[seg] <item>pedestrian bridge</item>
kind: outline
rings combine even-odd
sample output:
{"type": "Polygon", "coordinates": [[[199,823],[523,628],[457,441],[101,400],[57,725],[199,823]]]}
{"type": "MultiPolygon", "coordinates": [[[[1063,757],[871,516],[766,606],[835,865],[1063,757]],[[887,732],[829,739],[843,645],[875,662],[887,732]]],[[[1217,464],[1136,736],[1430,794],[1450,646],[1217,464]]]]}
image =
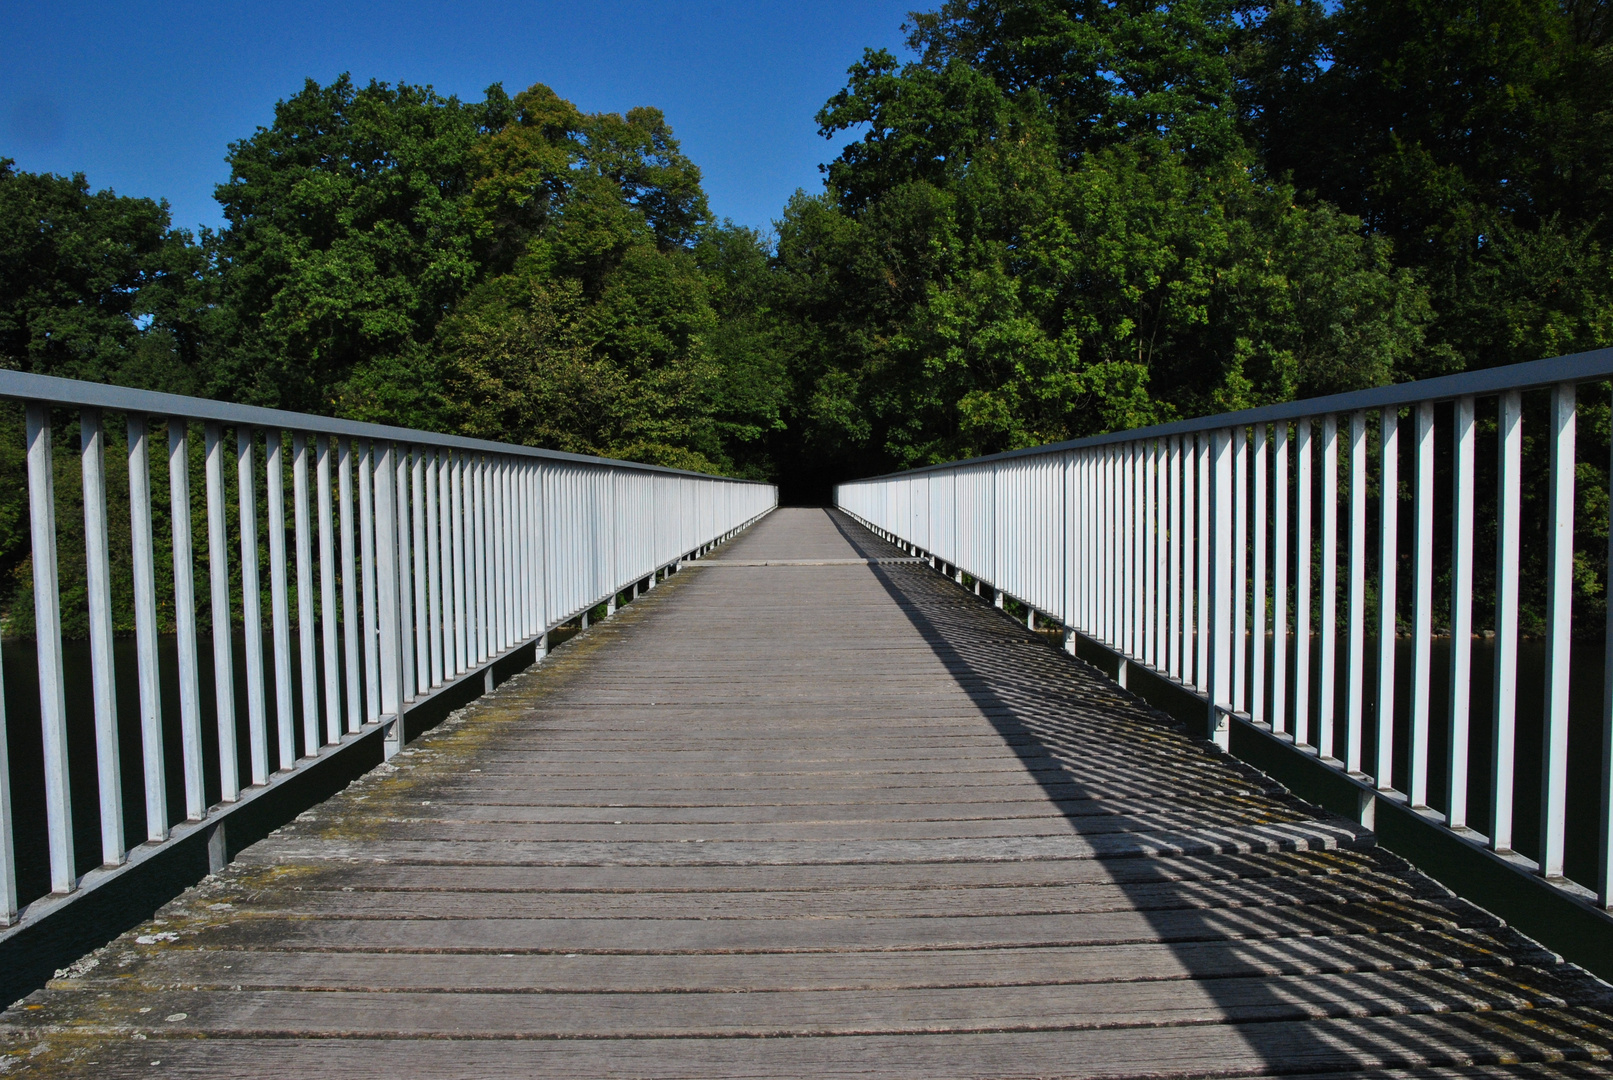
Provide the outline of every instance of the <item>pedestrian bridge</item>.
{"type": "MultiPolygon", "coordinates": [[[[881,516],[913,495],[840,495],[855,512],[736,503],[713,513],[694,545],[654,554],[598,607],[598,590],[544,612],[544,593],[497,577],[495,564],[554,568],[514,527],[556,503],[493,466],[487,499],[513,509],[505,549],[464,530],[489,556],[484,599],[451,579],[460,524],[443,508],[476,506],[417,452],[410,463],[381,454],[361,478],[399,501],[359,512],[397,526],[343,566],[375,556],[381,592],[430,615],[406,658],[411,621],[394,609],[364,630],[387,661],[364,674],[350,731],[341,705],[345,666],[318,686],[338,688],[335,725],[297,728],[289,694],[281,728],[230,714],[248,742],[281,732],[294,753],[223,801],[203,782],[198,813],[87,873],[34,855],[69,886],[24,901],[2,946],[69,926],[68,917],[189,843],[214,872],[111,943],[62,965],[47,985],[0,1013],[0,1071],[19,1075],[354,1076],[1361,1076],[1586,1078],[1607,1075],[1613,1056],[1613,990],[1378,845],[1365,801],[1340,816],[1305,801],[1216,745],[1228,724],[1257,725],[1210,689],[1186,724],[1116,684],[1130,663],[1195,701],[1194,679],[1171,675],[1169,656],[1092,632],[1081,611],[1119,611],[1064,584],[1068,619],[1005,586],[1018,569],[1000,560],[992,577],[881,516]],[[256,842],[218,828],[298,776],[371,751],[377,766],[256,842]],[[491,690],[405,744],[407,719],[469,681],[491,690]],[[394,694],[366,718],[362,687],[391,679],[394,694]],[[582,630],[551,650],[558,618],[582,630]],[[503,631],[495,597],[507,583],[503,631]]],[[[71,855],[105,834],[42,818],[71,855]]],[[[1291,701],[1286,752],[1326,773],[1334,759],[1293,738],[1291,701]]],[[[1540,886],[1597,919],[1601,901],[1553,880],[1540,886]]],[[[1520,882],[1541,876],[1438,824],[1520,882]]],[[[1144,619],[1139,603],[1136,641],[1165,639],[1172,621],[1144,619]]],[[[1394,788],[1335,769],[1394,808],[1394,788]]],[[[235,767],[211,744],[196,756],[211,772],[235,767]]],[[[1214,509],[1218,446],[1209,442],[1204,475],[1214,509]]],[[[1197,647],[1176,621],[1178,664],[1197,647]]],[[[1102,467],[1148,460],[1105,450],[1102,467]]],[[[1155,550],[1139,542],[1136,568],[1153,567],[1155,550]]],[[[992,558],[1032,548],[1011,537],[992,558]]]]}

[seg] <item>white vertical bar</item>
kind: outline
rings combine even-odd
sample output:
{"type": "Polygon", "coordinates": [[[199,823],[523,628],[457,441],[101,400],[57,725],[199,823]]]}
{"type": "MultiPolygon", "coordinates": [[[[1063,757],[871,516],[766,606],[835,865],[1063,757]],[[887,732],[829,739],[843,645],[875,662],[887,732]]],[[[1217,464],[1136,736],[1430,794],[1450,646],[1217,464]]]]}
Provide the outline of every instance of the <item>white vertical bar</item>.
{"type": "Polygon", "coordinates": [[[1171,676],[1184,681],[1182,668],[1183,596],[1182,586],[1183,546],[1182,439],[1178,436],[1169,440],[1168,518],[1170,533],[1169,569],[1169,623],[1167,643],[1168,653],[1168,671],[1171,676]]]}
{"type": "Polygon", "coordinates": [[[126,851],[123,828],[122,789],[118,735],[104,455],[104,437],[100,410],[84,409],[80,420],[85,530],[86,566],[100,824],[103,866],[121,865],[126,851]]]}
{"type": "Polygon", "coordinates": [[[1312,521],[1312,420],[1305,418],[1298,421],[1296,437],[1296,529],[1295,558],[1296,598],[1294,614],[1295,658],[1294,687],[1294,736],[1296,745],[1310,746],[1310,672],[1312,521]]]}
{"type": "Polygon", "coordinates": [[[360,525],[365,681],[365,722],[377,721],[383,714],[379,644],[379,602],[376,563],[378,522],[375,496],[376,480],[375,443],[365,443],[359,457],[359,519],[360,525]]]}
{"type": "Polygon", "coordinates": [[[188,821],[199,821],[206,815],[206,803],[201,725],[193,550],[189,487],[188,431],[184,420],[170,419],[168,423],[172,550],[174,562],[175,601],[182,751],[188,821]]]}
{"type": "Polygon", "coordinates": [[[1196,541],[1197,457],[1194,436],[1186,436],[1181,439],[1183,476],[1182,485],[1182,580],[1181,603],[1182,608],[1181,679],[1184,685],[1195,686],[1200,685],[1200,673],[1195,669],[1196,650],[1196,541]]]}
{"type": "Polygon", "coordinates": [[[1211,686],[1210,677],[1211,623],[1214,615],[1212,604],[1213,577],[1215,568],[1210,558],[1213,525],[1212,514],[1213,482],[1211,437],[1205,432],[1198,436],[1197,552],[1198,574],[1196,595],[1197,657],[1198,685],[1207,692],[1211,686]]]}
{"type": "Polygon", "coordinates": [[[319,725],[319,695],[316,650],[315,612],[308,482],[308,444],[306,435],[299,431],[293,433],[293,500],[298,612],[301,706],[303,722],[303,754],[311,757],[317,755],[320,744],[319,725]]]}
{"type": "Polygon", "coordinates": [[[1415,415],[1416,491],[1414,549],[1414,596],[1411,689],[1410,802],[1413,807],[1426,807],[1427,780],[1432,611],[1432,558],[1434,479],[1434,419],[1432,402],[1417,404],[1415,415]]]}
{"type": "Polygon", "coordinates": [[[408,447],[398,443],[393,449],[395,491],[396,531],[394,535],[397,546],[396,558],[398,619],[397,626],[400,651],[398,679],[403,701],[412,701],[416,696],[416,676],[411,543],[412,535],[409,463],[410,455],[408,447]]]}
{"type": "Polygon", "coordinates": [[[379,684],[382,716],[391,720],[383,753],[390,758],[401,749],[404,738],[402,711],[402,626],[400,620],[399,516],[401,512],[397,498],[399,487],[397,470],[398,450],[390,443],[380,443],[374,469],[375,549],[378,641],[379,684]]]}
{"type": "Polygon", "coordinates": [[[1207,563],[1211,594],[1208,606],[1211,618],[1209,628],[1208,737],[1224,752],[1230,749],[1230,720],[1227,712],[1232,700],[1233,609],[1239,598],[1232,593],[1233,569],[1234,508],[1237,504],[1233,494],[1232,429],[1218,429],[1210,434],[1211,482],[1212,486],[1211,549],[1207,563]]]}
{"type": "MultiPolygon", "coordinates": [[[[506,511],[504,480],[504,462],[502,458],[492,458],[488,464],[488,527],[491,626],[490,655],[502,652],[508,641],[508,608],[506,592],[506,560],[507,550],[504,530],[506,511]]],[[[612,590],[611,607],[614,608],[614,588],[618,584],[613,565],[610,580],[612,590]]]]}
{"type": "Polygon", "coordinates": [[[469,642],[467,630],[465,521],[464,504],[465,459],[463,453],[456,453],[452,464],[451,481],[451,502],[452,580],[454,623],[455,671],[458,675],[467,670],[469,642]]]}
{"type": "Polygon", "coordinates": [[[140,700],[145,804],[148,841],[159,842],[168,837],[168,816],[157,644],[154,560],[154,544],[151,519],[149,451],[149,425],[145,416],[129,415],[128,420],[131,531],[139,693],[140,700]]]}
{"type": "Polygon", "coordinates": [[[74,891],[77,881],[73,845],[73,832],[60,619],[51,422],[49,405],[30,401],[26,407],[26,431],[32,560],[50,876],[53,893],[62,894],[74,891]]]}
{"type": "MultiPolygon", "coordinates": [[[[255,431],[247,426],[236,429],[238,494],[243,593],[243,616],[248,706],[248,735],[252,785],[266,784],[269,776],[262,611],[254,468],[255,431]]],[[[133,445],[133,421],[131,421],[131,454],[133,445]]]]}
{"type": "Polygon", "coordinates": [[[1518,568],[1520,550],[1521,488],[1521,393],[1513,391],[1501,393],[1498,404],[1498,509],[1495,631],[1492,805],[1491,846],[1496,851],[1511,851],[1513,842],[1515,747],[1518,568]]]}
{"type": "Polygon", "coordinates": [[[415,630],[414,654],[416,690],[418,694],[425,694],[431,686],[428,592],[427,524],[426,516],[424,448],[417,446],[413,448],[411,479],[411,511],[413,531],[413,578],[414,594],[413,615],[415,630]]]}
{"type": "Polygon", "coordinates": [[[1287,703],[1288,648],[1289,510],[1289,438],[1287,421],[1281,421],[1274,426],[1273,457],[1272,503],[1273,525],[1272,656],[1270,722],[1274,733],[1289,731],[1287,703]]]}
{"type": "Polygon", "coordinates": [[[1161,671],[1167,670],[1169,650],[1167,633],[1168,625],[1168,604],[1167,583],[1169,579],[1167,532],[1169,527],[1167,458],[1168,448],[1164,440],[1154,440],[1151,468],[1155,520],[1153,524],[1154,566],[1154,623],[1153,664],[1161,671]]]}
{"type": "Polygon", "coordinates": [[[475,614],[474,622],[475,636],[475,659],[477,663],[485,662],[489,655],[489,601],[487,555],[485,461],[477,459],[471,465],[472,498],[471,547],[473,570],[475,614]]]}
{"type": "Polygon", "coordinates": [[[1231,660],[1230,708],[1235,712],[1247,712],[1247,607],[1248,599],[1247,554],[1248,489],[1247,482],[1247,429],[1240,427],[1230,431],[1232,463],[1230,510],[1233,518],[1231,542],[1233,562],[1231,588],[1224,594],[1233,606],[1230,644],[1231,660]]]}
{"type": "Polygon", "coordinates": [[[434,449],[430,455],[425,479],[426,499],[429,598],[428,602],[430,631],[430,680],[432,686],[440,686],[444,683],[443,662],[443,638],[442,571],[443,533],[440,522],[441,504],[439,488],[443,452],[434,449]]]}
{"type": "Polygon", "coordinates": [[[1451,576],[1451,605],[1450,723],[1447,766],[1449,781],[1447,824],[1452,828],[1467,827],[1472,621],[1473,506],[1474,502],[1474,397],[1465,395],[1455,401],[1453,415],[1453,538],[1451,576]]]}
{"type": "Polygon", "coordinates": [[[1540,873],[1547,878],[1562,877],[1564,867],[1570,675],[1571,617],[1573,570],[1573,531],[1576,425],[1575,421],[1576,389],[1573,383],[1563,383],[1553,388],[1551,399],[1551,457],[1547,584],[1547,627],[1541,795],[1540,873]]]}
{"type": "Polygon", "coordinates": [[[1338,556],[1338,458],[1337,416],[1329,414],[1323,419],[1322,556],[1320,634],[1320,654],[1318,668],[1318,734],[1316,744],[1319,755],[1338,757],[1334,734],[1337,659],[1336,622],[1338,556]]]}
{"type": "Polygon", "coordinates": [[[1251,635],[1251,670],[1249,700],[1249,714],[1254,722],[1268,720],[1266,671],[1268,614],[1267,609],[1267,558],[1269,498],[1267,469],[1269,424],[1259,424],[1253,430],[1253,471],[1254,487],[1252,511],[1253,517],[1253,593],[1251,605],[1253,620],[1251,635]]]}
{"type": "Polygon", "coordinates": [[[335,515],[332,478],[332,459],[334,455],[334,436],[322,435],[318,437],[316,464],[316,490],[320,568],[319,573],[321,596],[320,626],[322,647],[325,703],[325,740],[329,745],[339,742],[342,734],[341,709],[342,692],[338,636],[339,632],[336,595],[336,566],[335,515]]]}
{"type": "Polygon", "coordinates": [[[230,579],[227,562],[228,547],[224,474],[224,441],[222,424],[210,421],[204,428],[205,469],[215,697],[221,800],[226,803],[238,800],[240,784],[237,748],[230,593],[230,579]]]}
{"type": "Polygon", "coordinates": [[[1362,409],[1351,413],[1350,443],[1350,486],[1349,585],[1347,604],[1347,684],[1345,768],[1353,775],[1361,772],[1362,737],[1364,718],[1364,612],[1367,466],[1366,461],[1366,414],[1362,409]]]}
{"type": "Polygon", "coordinates": [[[296,755],[293,710],[293,695],[289,635],[289,599],[285,543],[283,457],[283,433],[277,430],[266,431],[267,451],[268,516],[271,580],[271,601],[276,693],[279,766],[282,770],[294,768],[296,755]]]}
{"type": "Polygon", "coordinates": [[[363,664],[360,642],[361,611],[358,602],[358,568],[355,535],[353,482],[354,450],[351,438],[343,438],[340,443],[338,465],[338,494],[340,502],[340,519],[342,596],[343,654],[346,689],[347,732],[357,732],[365,719],[360,672],[363,664]]]}
{"type": "Polygon", "coordinates": [[[1398,631],[1397,594],[1399,489],[1398,406],[1386,406],[1381,410],[1380,435],[1381,460],[1380,477],[1379,636],[1377,745],[1374,775],[1377,789],[1388,790],[1393,786],[1393,743],[1395,692],[1396,641],[1398,631]]]}

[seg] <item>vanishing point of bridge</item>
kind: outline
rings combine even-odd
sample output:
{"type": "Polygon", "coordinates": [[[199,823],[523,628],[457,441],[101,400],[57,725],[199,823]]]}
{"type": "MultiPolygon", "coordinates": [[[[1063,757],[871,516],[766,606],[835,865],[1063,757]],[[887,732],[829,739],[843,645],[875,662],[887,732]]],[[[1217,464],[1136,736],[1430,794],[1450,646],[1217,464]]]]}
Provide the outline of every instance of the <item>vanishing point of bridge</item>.
{"type": "Polygon", "coordinates": [[[467,708],[340,793],[239,854],[234,862],[4,1014],[4,1072],[92,1076],[1240,1076],[1443,1068],[1396,1075],[1602,1077],[1613,1045],[1613,1000],[1605,986],[1382,851],[1363,827],[1300,802],[930,567],[835,511],[780,509],[467,708]]]}

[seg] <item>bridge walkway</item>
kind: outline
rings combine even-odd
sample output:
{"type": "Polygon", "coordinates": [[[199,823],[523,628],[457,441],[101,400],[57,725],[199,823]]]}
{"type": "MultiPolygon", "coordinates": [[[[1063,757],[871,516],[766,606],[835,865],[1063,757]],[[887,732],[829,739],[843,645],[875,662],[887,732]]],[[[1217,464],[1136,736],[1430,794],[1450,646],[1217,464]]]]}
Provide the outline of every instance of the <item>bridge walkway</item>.
{"type": "Polygon", "coordinates": [[[786,509],[569,643],[312,812],[246,851],[237,862],[0,1017],[1,1068],[21,1075],[356,1076],[1235,1076],[1412,1068],[1417,1076],[1605,1076],[1613,1032],[1608,990],[1382,851],[1358,827],[1299,802],[931,570],[900,557],[843,516],[786,509]]]}

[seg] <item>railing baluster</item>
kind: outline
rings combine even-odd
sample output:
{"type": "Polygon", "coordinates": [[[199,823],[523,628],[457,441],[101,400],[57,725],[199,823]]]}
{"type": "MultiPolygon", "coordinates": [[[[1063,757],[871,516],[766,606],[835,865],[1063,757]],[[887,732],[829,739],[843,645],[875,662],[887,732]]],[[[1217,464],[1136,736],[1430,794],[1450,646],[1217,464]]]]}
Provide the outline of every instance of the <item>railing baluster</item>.
{"type": "Polygon", "coordinates": [[[1498,405],[1498,506],[1494,676],[1493,683],[1491,848],[1502,853],[1512,851],[1514,810],[1517,625],[1520,538],[1522,426],[1521,394],[1512,391],[1501,394],[1498,405]]]}
{"type": "Polygon", "coordinates": [[[210,599],[211,603],[215,705],[221,802],[230,803],[239,799],[240,781],[237,745],[232,635],[225,484],[224,479],[224,440],[222,424],[210,422],[205,425],[204,436],[210,599]]]}
{"type": "Polygon", "coordinates": [[[1212,497],[1211,438],[1206,432],[1198,435],[1197,470],[1198,489],[1197,498],[1197,578],[1196,601],[1197,612],[1196,685],[1206,691],[1211,686],[1209,664],[1211,645],[1211,624],[1214,614],[1212,603],[1212,583],[1215,568],[1210,556],[1212,537],[1212,497]]]}
{"type": "Polygon", "coordinates": [[[1551,459],[1547,581],[1546,656],[1540,828],[1540,873],[1547,878],[1562,877],[1564,869],[1570,675],[1571,617],[1573,573],[1573,532],[1576,424],[1575,420],[1576,388],[1571,382],[1554,387],[1551,397],[1551,459]]]}
{"type": "Polygon", "coordinates": [[[1414,552],[1414,598],[1411,685],[1411,729],[1409,798],[1412,806],[1420,808],[1427,806],[1427,777],[1432,616],[1434,465],[1434,419],[1432,402],[1416,406],[1416,486],[1414,552]]]}
{"type": "Polygon", "coordinates": [[[412,529],[410,487],[409,448],[404,444],[398,444],[392,449],[395,492],[395,525],[397,589],[397,625],[399,652],[398,679],[403,702],[416,699],[416,678],[413,588],[412,529]]]}
{"type": "Polygon", "coordinates": [[[248,741],[253,786],[265,784],[269,779],[265,674],[262,644],[263,632],[254,473],[254,447],[257,435],[251,427],[238,427],[236,434],[239,520],[243,587],[243,612],[248,708],[248,741]]]}
{"type": "Polygon", "coordinates": [[[1398,407],[1387,407],[1381,410],[1380,429],[1381,469],[1379,584],[1379,653],[1377,695],[1377,741],[1374,774],[1378,790],[1391,790],[1393,786],[1396,639],[1398,626],[1397,611],[1398,518],[1399,510],[1398,475],[1399,450],[1398,433],[1398,407]]]}
{"type": "Polygon", "coordinates": [[[432,686],[441,686],[444,681],[442,579],[443,532],[439,521],[442,501],[440,497],[441,452],[433,450],[430,456],[425,477],[428,548],[429,619],[430,625],[430,678],[432,686]]]}
{"type": "Polygon", "coordinates": [[[342,572],[342,614],[346,687],[347,732],[357,732],[366,718],[362,695],[361,672],[363,661],[361,657],[359,629],[362,618],[358,604],[358,574],[355,538],[353,482],[353,444],[351,438],[343,438],[340,443],[338,466],[338,494],[340,501],[340,525],[342,572]]]}
{"type": "Polygon", "coordinates": [[[175,589],[175,612],[181,717],[181,739],[186,797],[186,820],[199,821],[207,815],[202,746],[194,574],[189,486],[188,429],[182,420],[170,419],[168,423],[172,545],[175,589]]]}
{"type": "Polygon", "coordinates": [[[1233,607],[1241,598],[1232,593],[1233,577],[1234,507],[1238,504],[1233,494],[1232,429],[1217,429],[1210,434],[1209,445],[1213,507],[1209,523],[1211,549],[1207,563],[1210,586],[1209,660],[1211,665],[1207,685],[1209,709],[1209,737],[1224,753],[1230,749],[1230,719],[1227,714],[1232,702],[1232,655],[1233,607]]]}
{"type": "Polygon", "coordinates": [[[145,417],[132,414],[128,418],[131,532],[139,694],[141,711],[142,750],[147,840],[158,843],[168,837],[168,817],[157,645],[154,554],[150,501],[149,424],[145,417]]]}
{"type": "Polygon", "coordinates": [[[1268,454],[1269,424],[1258,424],[1253,429],[1253,573],[1251,667],[1249,713],[1254,722],[1268,721],[1266,672],[1268,615],[1267,608],[1267,531],[1269,508],[1267,462],[1268,454]]]}
{"type": "Polygon", "coordinates": [[[411,480],[411,514],[413,531],[414,639],[415,669],[414,676],[417,694],[427,694],[432,684],[430,665],[430,647],[427,570],[428,566],[426,520],[424,447],[415,446],[412,453],[411,480]]]}
{"type": "Polygon", "coordinates": [[[1290,732],[1288,704],[1289,571],[1289,445],[1288,422],[1284,419],[1275,425],[1273,448],[1273,610],[1272,681],[1270,721],[1274,733],[1290,732]]]}
{"type": "Polygon", "coordinates": [[[332,474],[333,438],[320,434],[317,445],[316,480],[321,605],[320,618],[325,706],[325,742],[334,745],[340,741],[342,732],[342,696],[336,592],[336,558],[332,474]]]}
{"type": "Polygon", "coordinates": [[[377,552],[377,508],[375,494],[377,480],[376,445],[366,440],[360,452],[358,473],[362,587],[365,685],[365,722],[377,722],[383,713],[379,643],[379,603],[376,562],[377,552]]]}
{"type": "Polygon", "coordinates": [[[1164,440],[1153,440],[1152,445],[1151,470],[1155,519],[1152,532],[1154,549],[1154,619],[1155,627],[1152,661],[1157,669],[1165,671],[1168,663],[1168,617],[1166,583],[1168,579],[1168,561],[1167,532],[1169,525],[1166,461],[1167,450],[1164,440]]]}
{"type": "Polygon", "coordinates": [[[125,856],[121,770],[114,661],[103,427],[99,409],[84,409],[80,418],[85,534],[86,566],[100,824],[103,866],[121,865],[125,856]]]}
{"type": "Polygon", "coordinates": [[[478,457],[473,466],[473,493],[474,503],[472,551],[475,561],[476,632],[477,636],[476,657],[478,663],[484,663],[493,652],[491,637],[490,535],[487,525],[489,512],[487,475],[488,467],[485,457],[478,457]]]}
{"type": "Polygon", "coordinates": [[[271,429],[266,431],[269,547],[270,562],[272,640],[275,673],[276,723],[279,770],[294,769],[296,758],[292,672],[290,655],[289,590],[285,544],[283,453],[283,432],[271,429]]]}
{"type": "Polygon", "coordinates": [[[469,647],[466,594],[466,555],[464,501],[465,460],[463,453],[456,452],[452,465],[450,506],[451,512],[452,580],[454,624],[455,673],[460,674],[467,670],[469,647]]]}
{"type": "Polygon", "coordinates": [[[1233,562],[1230,590],[1226,594],[1232,605],[1230,639],[1231,681],[1228,702],[1233,712],[1246,712],[1247,603],[1248,599],[1247,564],[1247,431],[1241,427],[1230,431],[1232,464],[1231,485],[1232,534],[1230,538],[1233,562]]]}
{"type": "Polygon", "coordinates": [[[1182,481],[1183,458],[1181,437],[1177,436],[1169,441],[1168,517],[1170,532],[1169,570],[1169,588],[1168,671],[1173,678],[1185,682],[1183,670],[1183,642],[1184,622],[1183,615],[1184,501],[1182,481]]]}
{"type": "Polygon", "coordinates": [[[1338,462],[1339,452],[1336,414],[1327,414],[1323,419],[1322,456],[1322,561],[1319,638],[1317,734],[1316,746],[1319,755],[1338,759],[1334,735],[1336,698],[1337,643],[1338,505],[1338,462]]]}
{"type": "Polygon", "coordinates": [[[1183,468],[1182,497],[1182,640],[1181,682],[1188,686],[1199,685],[1200,676],[1195,667],[1196,647],[1196,586],[1197,574],[1196,557],[1197,549],[1195,531],[1197,518],[1196,505],[1198,487],[1196,478],[1197,455],[1193,435],[1182,438],[1182,464],[1183,468]]]}
{"type": "Polygon", "coordinates": [[[401,750],[404,740],[400,608],[399,538],[398,531],[400,510],[398,506],[397,448],[388,441],[374,447],[374,515],[380,705],[381,717],[389,723],[383,753],[389,759],[401,750]]]}
{"type": "Polygon", "coordinates": [[[73,830],[59,597],[51,419],[49,405],[30,401],[26,407],[27,458],[35,615],[49,861],[52,893],[70,893],[77,885],[73,840],[73,830]]]}
{"type": "Polygon", "coordinates": [[[1359,409],[1350,414],[1349,477],[1350,489],[1349,580],[1347,604],[1347,701],[1345,713],[1346,734],[1345,769],[1353,775],[1361,774],[1365,675],[1364,667],[1366,526],[1367,459],[1366,413],[1359,409]]]}
{"type": "Polygon", "coordinates": [[[1453,404],[1453,477],[1451,593],[1451,658],[1449,676],[1448,810],[1447,823],[1453,830],[1467,827],[1472,621],[1471,617],[1474,495],[1474,398],[1464,395],[1453,404]]]}
{"type": "Polygon", "coordinates": [[[1309,417],[1298,422],[1296,434],[1296,507],[1295,577],[1296,593],[1294,613],[1295,658],[1294,669],[1294,737],[1296,745],[1306,747],[1311,745],[1310,720],[1312,524],[1312,424],[1309,417]]]}
{"type": "Polygon", "coordinates": [[[293,436],[293,498],[297,593],[298,648],[300,663],[300,683],[303,736],[303,754],[310,757],[318,755],[321,741],[319,731],[319,694],[316,652],[315,611],[308,473],[308,439],[302,431],[294,431],[293,436]]]}

